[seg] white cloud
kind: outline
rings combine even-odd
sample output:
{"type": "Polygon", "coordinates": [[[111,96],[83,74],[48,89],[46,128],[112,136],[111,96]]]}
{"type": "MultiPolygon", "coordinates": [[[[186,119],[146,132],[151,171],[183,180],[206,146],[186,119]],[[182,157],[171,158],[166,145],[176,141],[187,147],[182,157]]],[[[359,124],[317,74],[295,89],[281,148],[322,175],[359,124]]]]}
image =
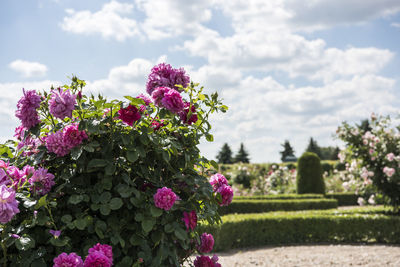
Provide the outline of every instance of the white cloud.
{"type": "Polygon", "coordinates": [[[18,59],[14,61],[9,64],[9,68],[19,73],[24,77],[26,78],[33,77],[40,77],[45,75],[48,69],[45,65],[37,62],[32,62],[18,59]]]}
{"type": "Polygon", "coordinates": [[[393,27],[400,28],[400,23],[391,23],[392,28],[393,27]]]}
{"type": "Polygon", "coordinates": [[[64,17],[63,22],[61,26],[63,30],[77,34],[100,34],[107,39],[114,38],[119,41],[123,41],[128,38],[139,34],[138,27],[136,21],[123,15],[128,15],[132,13],[133,8],[133,4],[121,3],[113,1],[103,5],[101,10],[93,13],[87,10],[83,11],[76,11],[72,9],[66,9],[68,16],[64,17]]]}
{"type": "Polygon", "coordinates": [[[184,0],[171,0],[167,1],[163,0],[135,0],[136,4],[140,10],[146,14],[146,18],[141,25],[142,30],[146,33],[149,38],[154,40],[177,36],[184,34],[194,35],[204,27],[200,24],[211,20],[211,8],[210,1],[206,0],[193,0],[189,2],[184,0]]]}

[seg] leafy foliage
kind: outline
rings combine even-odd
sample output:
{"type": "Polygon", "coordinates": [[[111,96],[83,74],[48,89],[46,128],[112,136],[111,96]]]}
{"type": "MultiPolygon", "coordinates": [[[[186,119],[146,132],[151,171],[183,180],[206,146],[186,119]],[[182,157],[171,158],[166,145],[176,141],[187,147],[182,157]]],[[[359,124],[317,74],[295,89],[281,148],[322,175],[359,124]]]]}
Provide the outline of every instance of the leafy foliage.
{"type": "Polygon", "coordinates": [[[222,147],[217,156],[218,163],[227,164],[229,164],[233,162],[232,155],[232,153],[231,149],[227,143],[224,143],[223,147],[222,147]]]}
{"type": "MultiPolygon", "coordinates": [[[[40,145],[35,153],[25,154],[30,148],[16,149],[13,140],[0,146],[1,158],[20,169],[28,164],[44,167],[55,175],[55,185],[47,195],[40,196],[22,186],[17,195],[21,212],[8,224],[0,226],[3,249],[7,256],[4,260],[7,266],[50,266],[54,257],[62,252],[74,252],[85,256],[89,248],[97,243],[109,244],[113,246],[114,261],[117,266],[131,266],[141,260],[145,266],[180,266],[195,250],[200,232],[187,230],[182,220],[183,212],[195,211],[199,218],[212,224],[219,222],[217,197],[204,174],[206,169],[217,164],[202,157],[197,147],[202,137],[212,142],[211,126],[208,120],[210,113],[227,110],[216,93],[209,95],[203,93],[203,88],[193,82],[186,88],[180,88],[190,105],[194,105],[198,120],[190,125],[171,112],[152,103],[146,105],[143,99],[130,96],[125,97],[127,101],[108,100],[102,96],[84,95],[82,91],[86,82],[73,76],[71,85],[64,85],[61,90],[68,90],[79,96],[71,118],[57,119],[50,114],[47,103],[51,95],[45,91],[41,95],[43,100],[39,111],[41,122],[35,127],[25,131],[25,135],[45,141],[48,135],[64,128],[74,122],[79,124],[79,130],[87,133],[88,139],[64,156],[58,156],[48,151],[45,144],[40,145]],[[155,207],[153,197],[157,188],[170,187],[180,199],[167,211],[155,207]],[[118,112],[129,104],[142,111],[141,118],[130,126],[119,119],[118,112]],[[53,229],[60,230],[62,234],[57,238],[48,232],[53,229]],[[163,125],[160,129],[154,127],[155,121],[163,125]],[[11,234],[17,234],[21,238],[13,239],[11,234]]],[[[189,110],[188,118],[192,117],[189,110]]]]}

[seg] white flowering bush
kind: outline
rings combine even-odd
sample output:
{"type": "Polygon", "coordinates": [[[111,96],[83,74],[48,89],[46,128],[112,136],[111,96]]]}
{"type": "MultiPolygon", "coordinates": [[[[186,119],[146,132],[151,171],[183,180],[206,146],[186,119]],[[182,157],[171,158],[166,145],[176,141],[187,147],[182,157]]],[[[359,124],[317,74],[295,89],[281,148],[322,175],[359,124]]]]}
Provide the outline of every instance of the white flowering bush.
{"type": "Polygon", "coordinates": [[[358,125],[352,126],[347,123],[345,123],[337,129],[337,136],[346,143],[346,149],[339,154],[342,161],[347,161],[347,169],[353,172],[358,172],[353,178],[358,178],[361,183],[362,187],[367,188],[368,185],[373,184],[382,195],[388,199],[389,204],[393,206],[395,212],[399,212],[400,198],[400,136],[399,127],[394,127],[389,116],[383,117],[372,114],[368,128],[362,127],[358,125]]]}

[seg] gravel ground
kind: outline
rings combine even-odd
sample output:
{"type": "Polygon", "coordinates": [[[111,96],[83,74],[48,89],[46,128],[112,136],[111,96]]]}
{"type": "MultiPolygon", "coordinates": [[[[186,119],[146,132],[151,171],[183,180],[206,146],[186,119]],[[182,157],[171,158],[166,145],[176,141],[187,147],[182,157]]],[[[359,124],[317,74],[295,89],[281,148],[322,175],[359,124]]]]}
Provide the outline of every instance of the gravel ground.
{"type": "Polygon", "coordinates": [[[256,266],[267,266],[271,267],[276,266],[358,266],[393,266],[400,267],[400,246],[372,245],[301,245],[299,246],[265,247],[256,249],[237,250],[219,254],[219,261],[223,267],[256,266]]]}

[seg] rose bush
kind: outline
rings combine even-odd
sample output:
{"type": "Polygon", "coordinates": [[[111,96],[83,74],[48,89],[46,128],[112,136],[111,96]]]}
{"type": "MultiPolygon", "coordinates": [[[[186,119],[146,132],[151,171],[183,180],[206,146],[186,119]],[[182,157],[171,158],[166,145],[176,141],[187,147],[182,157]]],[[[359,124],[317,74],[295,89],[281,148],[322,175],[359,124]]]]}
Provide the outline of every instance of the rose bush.
{"type": "Polygon", "coordinates": [[[359,172],[354,177],[360,179],[363,188],[369,188],[372,183],[382,195],[386,197],[396,213],[399,213],[400,196],[400,127],[393,127],[390,117],[379,117],[373,114],[367,125],[358,125],[352,126],[347,123],[343,123],[337,130],[337,136],[346,143],[346,149],[340,153],[340,160],[348,162],[346,168],[352,172],[359,172]]]}
{"type": "MultiPolygon", "coordinates": [[[[1,262],[5,266],[109,266],[181,266],[191,254],[211,251],[214,240],[211,235],[197,232],[197,222],[219,223],[218,206],[227,205],[232,201],[233,192],[222,175],[221,184],[211,184],[205,175],[207,168],[217,164],[201,156],[198,146],[201,138],[212,141],[211,126],[208,120],[210,113],[228,110],[218,98],[218,94],[207,95],[202,92],[203,88],[191,82],[183,69],[175,69],[163,62],[152,69],[146,89],[150,95],[126,96],[127,101],[113,100],[109,101],[102,96],[88,96],[83,93],[85,82],[73,76],[71,85],[42,92],[26,89],[17,105],[16,116],[21,120],[21,126],[17,128],[15,136],[18,142],[10,141],[0,147],[0,238],[3,256],[1,262]]],[[[215,266],[221,266],[217,263],[218,257],[199,256],[193,264],[199,266],[208,260],[215,266]]]]}

